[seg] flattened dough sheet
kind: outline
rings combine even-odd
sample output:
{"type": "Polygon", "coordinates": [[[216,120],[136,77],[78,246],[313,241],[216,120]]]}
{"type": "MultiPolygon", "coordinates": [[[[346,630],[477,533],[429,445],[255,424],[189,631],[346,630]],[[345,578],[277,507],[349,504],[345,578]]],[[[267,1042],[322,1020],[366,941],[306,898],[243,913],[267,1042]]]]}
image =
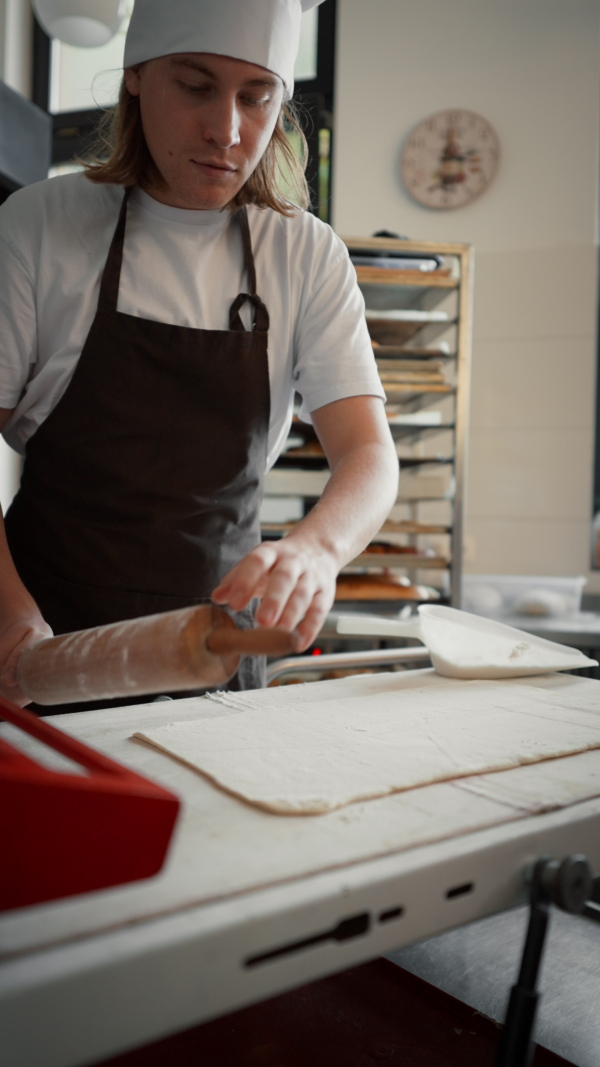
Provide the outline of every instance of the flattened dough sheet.
{"type": "Polygon", "coordinates": [[[194,768],[227,791],[257,807],[279,814],[317,815],[348,804],[430,784],[501,770],[600,747],[600,701],[597,708],[573,695],[499,682],[450,682],[446,684],[300,705],[284,702],[212,719],[177,722],[133,735],[194,768]]]}

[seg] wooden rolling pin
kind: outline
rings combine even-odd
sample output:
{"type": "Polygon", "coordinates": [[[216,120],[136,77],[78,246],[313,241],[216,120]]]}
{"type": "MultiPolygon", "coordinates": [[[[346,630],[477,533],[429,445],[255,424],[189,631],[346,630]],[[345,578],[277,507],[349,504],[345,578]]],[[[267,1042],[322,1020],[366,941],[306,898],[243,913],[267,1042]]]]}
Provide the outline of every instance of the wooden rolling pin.
{"type": "Polygon", "coordinates": [[[42,705],[62,704],[209,687],[225,683],[236,672],[241,655],[287,655],[298,650],[299,634],[278,629],[239,630],[226,611],[212,605],[202,605],[89,629],[42,640],[24,650],[17,663],[17,681],[23,692],[33,701],[42,705]]]}

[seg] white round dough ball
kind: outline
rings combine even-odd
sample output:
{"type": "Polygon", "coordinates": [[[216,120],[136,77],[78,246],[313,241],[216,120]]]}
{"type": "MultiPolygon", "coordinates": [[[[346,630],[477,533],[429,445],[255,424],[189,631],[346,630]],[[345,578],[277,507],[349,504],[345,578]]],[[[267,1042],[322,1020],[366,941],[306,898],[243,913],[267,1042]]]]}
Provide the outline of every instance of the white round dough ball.
{"type": "Polygon", "coordinates": [[[483,584],[470,586],[465,595],[465,609],[481,615],[496,615],[501,612],[503,605],[503,598],[501,594],[494,586],[483,584]]]}
{"type": "Polygon", "coordinates": [[[515,602],[515,612],[522,615],[535,616],[559,616],[565,614],[568,606],[564,596],[557,592],[545,589],[531,589],[515,602]]]}

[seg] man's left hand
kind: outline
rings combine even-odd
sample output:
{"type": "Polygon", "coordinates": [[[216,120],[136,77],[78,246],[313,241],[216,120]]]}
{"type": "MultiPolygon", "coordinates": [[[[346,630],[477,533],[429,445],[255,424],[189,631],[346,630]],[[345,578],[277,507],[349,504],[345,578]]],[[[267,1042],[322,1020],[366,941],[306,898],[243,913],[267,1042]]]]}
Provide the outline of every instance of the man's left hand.
{"type": "Polygon", "coordinates": [[[243,609],[255,597],[261,601],[254,619],[259,626],[267,627],[278,626],[287,630],[297,629],[301,639],[300,651],[304,651],[316,638],[334,601],[338,563],[324,550],[310,551],[308,546],[302,543],[303,538],[290,535],[280,541],[264,542],[242,559],[225,577],[211,596],[216,603],[228,605],[234,612],[243,609]]]}
{"type": "Polygon", "coordinates": [[[277,542],[264,542],[242,559],[225,577],[213,593],[213,600],[234,610],[245,608],[254,597],[262,600],[255,617],[258,625],[297,629],[302,639],[301,650],[305,650],[317,636],[334,601],[338,571],[358,555],[380,527],[395,500],[398,480],[398,460],[380,398],[368,396],[356,396],[330,403],[312,413],[312,420],[330,466],[331,476],[320,499],[288,536],[277,542]]]}

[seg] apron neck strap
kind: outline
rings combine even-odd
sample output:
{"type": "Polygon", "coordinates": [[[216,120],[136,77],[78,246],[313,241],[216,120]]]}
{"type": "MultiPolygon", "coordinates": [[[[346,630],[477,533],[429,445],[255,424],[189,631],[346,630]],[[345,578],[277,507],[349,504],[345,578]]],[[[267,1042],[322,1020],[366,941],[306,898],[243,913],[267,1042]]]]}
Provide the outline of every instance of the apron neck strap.
{"type": "Polygon", "coordinates": [[[126,187],[124,194],[117,224],[112,240],[102,276],[99,295],[98,308],[116,310],[117,306],[121,268],[122,264],[127,206],[132,187],[126,187]]]}
{"type": "Polygon", "coordinates": [[[252,296],[256,295],[256,273],[250,233],[246,206],[243,206],[236,214],[239,224],[241,232],[243,247],[245,267],[248,280],[249,294],[252,296]]]}
{"type": "Polygon", "coordinates": [[[269,317],[267,309],[256,292],[256,273],[246,206],[244,206],[235,214],[239,224],[242,238],[245,266],[248,282],[249,293],[240,293],[230,307],[229,323],[230,329],[241,331],[245,330],[239,311],[247,301],[253,306],[253,330],[266,332],[269,327],[269,317]]]}

